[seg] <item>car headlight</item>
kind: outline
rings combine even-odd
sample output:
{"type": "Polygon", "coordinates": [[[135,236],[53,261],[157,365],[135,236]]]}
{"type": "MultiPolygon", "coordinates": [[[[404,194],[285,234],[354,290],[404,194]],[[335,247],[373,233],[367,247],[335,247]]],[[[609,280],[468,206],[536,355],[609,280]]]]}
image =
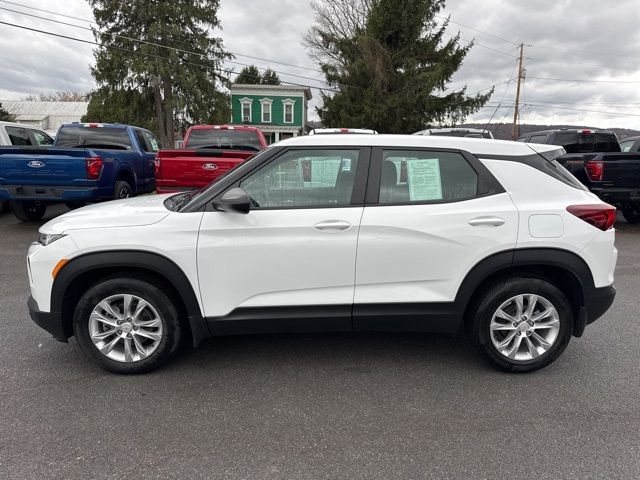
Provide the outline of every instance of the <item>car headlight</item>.
{"type": "Polygon", "coordinates": [[[38,239],[37,242],[44,246],[46,246],[66,236],[66,234],[51,234],[39,233],[38,239]]]}

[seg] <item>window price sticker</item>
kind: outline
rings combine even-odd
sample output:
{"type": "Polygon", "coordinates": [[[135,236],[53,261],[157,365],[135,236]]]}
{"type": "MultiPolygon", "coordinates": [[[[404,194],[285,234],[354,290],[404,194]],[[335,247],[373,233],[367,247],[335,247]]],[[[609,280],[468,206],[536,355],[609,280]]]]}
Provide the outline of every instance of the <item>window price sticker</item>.
{"type": "Polygon", "coordinates": [[[407,162],[408,178],[410,201],[425,201],[442,200],[443,197],[442,192],[441,177],[438,159],[412,159],[407,162]]]}

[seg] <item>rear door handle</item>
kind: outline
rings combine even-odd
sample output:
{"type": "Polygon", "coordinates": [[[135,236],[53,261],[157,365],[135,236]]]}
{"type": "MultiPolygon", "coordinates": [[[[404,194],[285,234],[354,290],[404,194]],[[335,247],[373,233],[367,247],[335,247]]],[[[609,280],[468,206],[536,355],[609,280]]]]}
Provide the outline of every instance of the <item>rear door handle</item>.
{"type": "Polygon", "coordinates": [[[503,218],[491,216],[482,216],[484,217],[479,217],[471,219],[468,223],[472,226],[491,226],[495,227],[503,225],[506,222],[503,218]]]}
{"type": "Polygon", "coordinates": [[[351,226],[351,224],[345,221],[337,220],[328,220],[326,221],[319,222],[314,225],[314,228],[321,231],[334,232],[348,230],[351,226]]]}

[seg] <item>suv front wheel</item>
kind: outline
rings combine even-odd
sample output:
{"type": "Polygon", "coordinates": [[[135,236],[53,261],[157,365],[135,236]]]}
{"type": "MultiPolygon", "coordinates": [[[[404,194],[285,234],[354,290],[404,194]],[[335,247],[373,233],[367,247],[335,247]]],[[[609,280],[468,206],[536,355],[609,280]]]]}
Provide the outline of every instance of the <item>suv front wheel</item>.
{"type": "Polygon", "coordinates": [[[178,312],[172,299],[153,283],[141,279],[120,277],[106,279],[91,287],[81,298],[76,308],[74,320],[74,332],[81,348],[106,370],[118,373],[142,373],[155,369],[167,360],[177,349],[180,343],[181,331],[178,312]]]}
{"type": "Polygon", "coordinates": [[[500,369],[512,372],[529,372],[545,367],[559,357],[566,347],[571,337],[573,326],[573,316],[571,306],[565,295],[554,285],[541,278],[513,277],[501,281],[488,288],[479,300],[473,325],[474,341],[487,359],[500,369]]]}

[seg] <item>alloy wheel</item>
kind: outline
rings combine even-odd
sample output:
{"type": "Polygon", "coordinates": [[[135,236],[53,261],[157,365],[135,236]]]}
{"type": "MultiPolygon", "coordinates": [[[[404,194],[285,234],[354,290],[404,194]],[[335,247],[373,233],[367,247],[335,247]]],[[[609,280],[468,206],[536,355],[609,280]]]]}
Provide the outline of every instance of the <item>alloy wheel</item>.
{"type": "Polygon", "coordinates": [[[533,360],[547,352],[551,348],[558,337],[560,329],[560,320],[557,310],[549,300],[541,296],[533,294],[521,294],[510,298],[499,306],[493,316],[489,327],[492,343],[499,353],[510,360],[523,361],[533,360]]]}
{"type": "Polygon", "coordinates": [[[89,319],[89,335],[96,348],[104,355],[112,360],[128,363],[143,360],[153,354],[158,347],[163,337],[163,328],[160,316],[155,308],[146,300],[136,295],[124,294],[110,296],[100,301],[91,312],[89,319]]]}

